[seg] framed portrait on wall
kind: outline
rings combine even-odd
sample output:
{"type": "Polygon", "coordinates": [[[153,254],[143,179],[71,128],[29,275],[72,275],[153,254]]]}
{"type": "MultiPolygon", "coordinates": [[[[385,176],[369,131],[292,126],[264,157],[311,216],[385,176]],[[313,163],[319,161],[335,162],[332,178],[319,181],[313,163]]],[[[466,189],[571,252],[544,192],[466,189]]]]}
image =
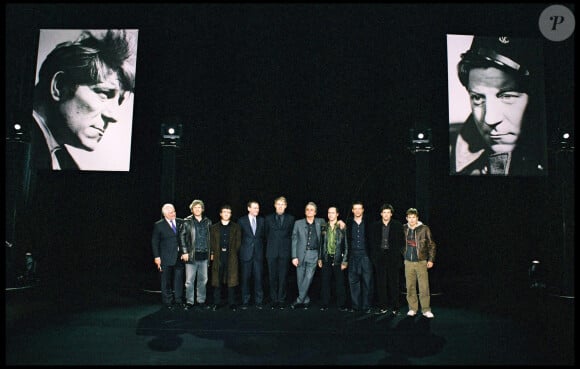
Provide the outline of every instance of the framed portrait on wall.
{"type": "Polygon", "coordinates": [[[450,175],[539,176],[547,174],[547,150],[544,81],[542,44],[539,39],[510,37],[505,35],[489,36],[447,34],[449,106],[449,153],[450,175]]]}
{"type": "Polygon", "coordinates": [[[31,125],[32,160],[36,168],[54,170],[106,171],[129,171],[130,167],[135,77],[136,73],[138,30],[132,29],[77,30],[65,29],[41,29],[39,36],[33,104],[33,121],[31,125]]]}

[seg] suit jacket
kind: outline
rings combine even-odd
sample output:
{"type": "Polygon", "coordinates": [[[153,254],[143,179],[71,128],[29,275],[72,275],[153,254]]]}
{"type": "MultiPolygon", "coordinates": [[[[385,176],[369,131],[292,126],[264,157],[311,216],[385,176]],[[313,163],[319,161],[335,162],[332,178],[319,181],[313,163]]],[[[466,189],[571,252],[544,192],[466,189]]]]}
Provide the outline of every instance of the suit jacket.
{"type": "Polygon", "coordinates": [[[269,258],[284,257],[289,259],[291,256],[292,232],[295,220],[294,216],[286,213],[284,213],[282,226],[277,223],[277,213],[269,214],[265,219],[265,231],[267,243],[266,248],[266,257],[269,258]]]}
{"type": "MultiPolygon", "coordinates": [[[[30,134],[31,144],[31,162],[34,169],[52,169],[52,158],[45,138],[37,122],[33,119],[30,126],[31,136],[30,134]]],[[[57,156],[61,170],[79,170],[79,167],[65,147],[62,145],[62,149],[58,151],[57,156]]]]}
{"type": "Polygon", "coordinates": [[[163,218],[154,223],[152,238],[152,249],[154,258],[160,257],[162,266],[163,265],[173,266],[181,255],[182,254],[179,239],[179,232],[183,224],[183,219],[179,218],[175,218],[177,233],[175,233],[165,218],[163,218]]]}
{"type": "Polygon", "coordinates": [[[389,251],[385,252],[381,247],[382,243],[382,232],[383,224],[381,220],[372,223],[369,230],[370,230],[369,240],[371,244],[372,258],[375,263],[388,263],[394,266],[403,266],[403,261],[402,254],[406,245],[405,235],[402,223],[395,219],[391,219],[388,239],[389,245],[389,251]]]}
{"type": "MultiPolygon", "coordinates": [[[[303,262],[306,253],[307,233],[307,223],[305,218],[295,221],[293,228],[292,237],[292,259],[297,258],[299,259],[299,263],[303,262]]],[[[322,225],[326,223],[323,218],[315,218],[314,222],[318,243],[320,242],[321,238],[321,231],[322,225]]]]}
{"type": "Polygon", "coordinates": [[[240,249],[240,261],[251,261],[254,259],[257,261],[262,261],[264,257],[264,239],[265,231],[264,218],[260,216],[257,217],[256,234],[254,235],[251,228],[249,217],[249,215],[245,215],[238,219],[238,224],[240,225],[242,232],[242,239],[240,249]]]}

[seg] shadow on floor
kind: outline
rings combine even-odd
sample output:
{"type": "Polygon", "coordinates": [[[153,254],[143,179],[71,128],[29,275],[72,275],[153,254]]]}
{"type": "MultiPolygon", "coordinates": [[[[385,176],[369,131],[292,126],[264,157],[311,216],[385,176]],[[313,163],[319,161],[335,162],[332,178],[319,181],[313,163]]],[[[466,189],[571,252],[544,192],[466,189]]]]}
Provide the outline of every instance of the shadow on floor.
{"type": "Polygon", "coordinates": [[[308,310],[255,309],[231,311],[226,306],[216,311],[200,309],[170,311],[161,307],[159,294],[141,289],[104,287],[80,289],[69,289],[59,284],[60,288],[47,285],[6,292],[6,363],[10,365],[302,365],[310,364],[331,365],[571,365],[575,362],[574,345],[574,301],[528,291],[509,301],[495,291],[462,299],[451,292],[431,296],[435,319],[405,316],[406,309],[398,316],[341,312],[334,306],[321,312],[315,304],[308,310]]]}

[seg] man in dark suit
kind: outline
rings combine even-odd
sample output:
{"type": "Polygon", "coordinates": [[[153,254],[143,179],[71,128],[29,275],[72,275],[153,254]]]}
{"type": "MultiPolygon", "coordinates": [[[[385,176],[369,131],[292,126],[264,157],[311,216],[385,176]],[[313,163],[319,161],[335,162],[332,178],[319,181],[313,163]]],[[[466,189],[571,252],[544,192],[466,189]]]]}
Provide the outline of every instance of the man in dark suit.
{"type": "Polygon", "coordinates": [[[242,238],[240,250],[240,257],[242,277],[242,302],[241,309],[246,310],[249,306],[251,296],[250,287],[250,282],[253,277],[254,285],[254,300],[256,307],[261,310],[263,307],[263,294],[262,279],[264,251],[264,234],[265,229],[263,217],[259,217],[259,202],[252,200],[247,203],[248,215],[239,218],[238,222],[242,231],[242,238]]]}
{"type": "Polygon", "coordinates": [[[152,249],[155,263],[161,275],[161,292],[163,304],[170,310],[183,306],[184,274],[183,252],[180,246],[179,237],[179,230],[182,226],[183,220],[176,217],[175,207],[171,204],[164,204],[162,208],[162,214],[163,218],[154,223],[152,238],[152,249]]]}
{"type": "Polygon", "coordinates": [[[321,238],[321,229],[325,222],[324,218],[316,218],[317,206],[314,202],[308,202],[305,208],[305,218],[295,221],[292,234],[292,263],[296,268],[297,277],[298,297],[291,305],[292,310],[303,306],[306,310],[310,305],[310,299],[308,292],[314,276],[318,262],[319,250],[319,246],[321,238]]]}
{"type": "Polygon", "coordinates": [[[403,260],[402,253],[406,244],[402,222],[392,218],[394,211],[393,205],[387,204],[382,204],[380,211],[381,219],[371,224],[369,239],[371,244],[372,259],[375,267],[376,287],[378,293],[379,313],[383,314],[388,313],[390,308],[393,315],[398,315],[398,311],[400,306],[400,273],[403,266],[403,260]]]}
{"type": "Polygon", "coordinates": [[[285,305],[287,290],[287,280],[291,254],[292,232],[294,224],[294,216],[286,213],[287,201],[285,197],[281,196],[276,198],[274,203],[275,213],[266,216],[265,221],[265,233],[267,242],[266,247],[266,255],[268,266],[269,286],[272,309],[284,309],[285,305]]]}

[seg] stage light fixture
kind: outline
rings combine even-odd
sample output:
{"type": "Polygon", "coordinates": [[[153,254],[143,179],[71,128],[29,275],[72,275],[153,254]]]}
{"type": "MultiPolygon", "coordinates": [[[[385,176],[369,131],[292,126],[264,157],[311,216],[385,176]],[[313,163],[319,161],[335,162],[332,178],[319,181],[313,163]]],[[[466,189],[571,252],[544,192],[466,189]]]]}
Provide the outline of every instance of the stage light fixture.
{"type": "Polygon", "coordinates": [[[432,144],[432,133],[430,128],[424,129],[419,129],[411,128],[409,132],[410,134],[410,139],[409,148],[413,153],[420,152],[431,152],[434,148],[432,144]]]}
{"type": "Polygon", "coordinates": [[[574,143],[574,134],[573,130],[565,128],[558,128],[553,131],[551,136],[550,143],[550,148],[556,152],[570,152],[574,151],[575,144],[574,143]]]}
{"type": "Polygon", "coordinates": [[[11,123],[13,124],[9,124],[9,126],[7,130],[7,134],[6,139],[8,141],[16,142],[27,141],[28,139],[26,132],[26,131],[23,126],[19,123],[11,123]]]}
{"type": "Polygon", "coordinates": [[[530,288],[545,288],[546,286],[544,279],[544,271],[541,264],[539,260],[533,260],[531,265],[528,270],[530,281],[530,288]]]}
{"type": "Polygon", "coordinates": [[[161,125],[161,142],[160,142],[162,146],[179,147],[181,143],[182,131],[182,124],[165,124],[165,123],[161,125]]]}
{"type": "Polygon", "coordinates": [[[564,151],[570,151],[574,150],[574,141],[572,132],[568,130],[561,130],[559,133],[559,138],[558,142],[559,144],[559,148],[564,151]]]}

